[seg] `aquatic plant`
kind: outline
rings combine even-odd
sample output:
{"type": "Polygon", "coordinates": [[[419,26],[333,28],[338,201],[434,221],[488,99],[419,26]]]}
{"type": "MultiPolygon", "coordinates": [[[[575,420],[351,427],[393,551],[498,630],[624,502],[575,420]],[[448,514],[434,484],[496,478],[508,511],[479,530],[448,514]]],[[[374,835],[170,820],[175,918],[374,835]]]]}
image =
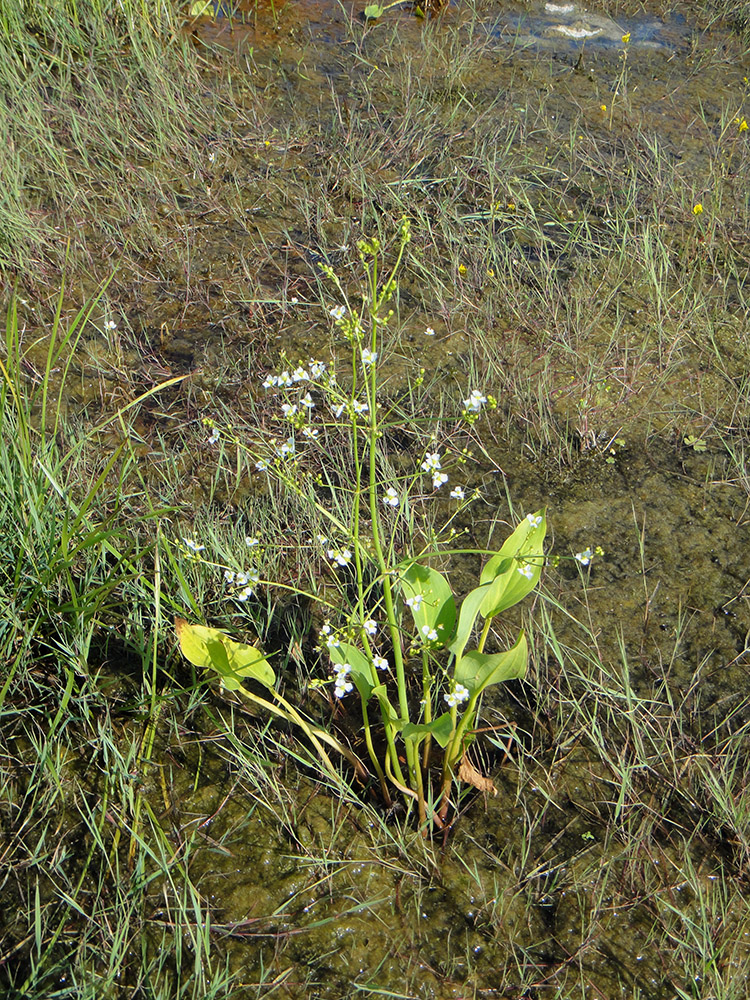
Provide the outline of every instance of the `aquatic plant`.
{"type": "MultiPolygon", "coordinates": [[[[390,804],[394,790],[417,804],[420,822],[444,827],[449,814],[453,782],[457,778],[484,788],[488,783],[465,761],[482,695],[489,687],[526,674],[527,644],[523,630],[511,648],[498,652],[484,651],[494,620],[533,591],[541,575],[546,521],[543,509],[527,515],[481,569],[478,582],[458,607],[448,579],[432,563],[466,550],[453,547],[459,534],[453,524],[456,514],[470,502],[462,485],[454,485],[449,496],[457,505],[438,529],[429,523],[426,508],[450,479],[444,467],[457,449],[449,435],[423,432],[414,466],[397,476],[384,443],[395,427],[403,426],[405,416],[379,393],[379,369],[400,265],[410,236],[409,222],[403,220],[395,262],[382,282],[378,271],[384,254],[377,239],[358,245],[365,276],[361,308],[355,311],[332,267],[322,269],[343,301],[328,312],[351,352],[346,380],[318,359],[265,377],[264,387],[280,396],[278,423],[283,430],[250,443],[209,421],[212,443],[227,435],[233,448],[249,453],[256,470],[314,506],[330,528],[309,544],[326,565],[325,577],[332,581],[312,591],[290,587],[322,608],[326,619],[319,631],[320,648],[330,657],[331,677],[313,686],[333,685],[333,704],[356,692],[360,702],[364,741],[385,802],[390,804]],[[345,439],[352,468],[338,470],[326,449],[332,434],[345,439]],[[433,743],[442,748],[441,778],[434,788],[430,778],[433,743]],[[479,618],[483,622],[477,644],[470,642],[479,618]]],[[[277,690],[275,674],[260,649],[237,643],[219,631],[177,619],[177,629],[183,654],[194,664],[218,672],[222,685],[300,726],[315,747],[326,770],[333,768],[323,742],[354,758],[338,739],[303,717],[277,690]],[[249,679],[268,689],[273,701],[261,699],[243,685],[249,679]]],[[[224,577],[234,600],[247,603],[262,580],[257,569],[237,571],[225,566],[224,577]]],[[[471,427],[495,400],[475,387],[464,400],[458,427],[471,427]]],[[[193,539],[184,539],[185,552],[190,559],[206,559],[193,539]]],[[[354,759],[361,779],[368,771],[354,759]]]]}

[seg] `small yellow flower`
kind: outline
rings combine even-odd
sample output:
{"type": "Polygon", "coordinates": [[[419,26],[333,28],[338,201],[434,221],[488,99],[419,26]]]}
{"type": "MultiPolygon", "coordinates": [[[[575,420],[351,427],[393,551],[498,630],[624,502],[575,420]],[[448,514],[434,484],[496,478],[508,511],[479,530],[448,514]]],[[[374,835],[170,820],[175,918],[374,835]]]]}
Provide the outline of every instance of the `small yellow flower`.
{"type": "Polygon", "coordinates": [[[466,266],[462,264],[458,265],[458,270],[459,274],[464,275],[466,274],[467,270],[466,266]]]}
{"type": "Polygon", "coordinates": [[[515,211],[516,207],[516,205],[513,201],[509,201],[506,206],[508,211],[515,211]]]}
{"type": "Polygon", "coordinates": [[[487,274],[490,278],[494,278],[495,277],[495,273],[494,270],[490,269],[487,270],[487,274]]]}
{"type": "Polygon", "coordinates": [[[606,112],[607,108],[607,106],[606,104],[602,104],[601,106],[600,104],[600,109],[602,112],[606,112]]]}
{"type": "Polygon", "coordinates": [[[704,209],[701,203],[696,203],[693,207],[693,214],[697,216],[703,213],[704,209]]]}
{"type": "Polygon", "coordinates": [[[739,123],[738,127],[738,131],[741,132],[748,130],[748,122],[744,117],[739,123]]]}
{"type": "Polygon", "coordinates": [[[622,36],[622,43],[626,45],[630,42],[631,34],[632,33],[628,32],[622,36]]]}

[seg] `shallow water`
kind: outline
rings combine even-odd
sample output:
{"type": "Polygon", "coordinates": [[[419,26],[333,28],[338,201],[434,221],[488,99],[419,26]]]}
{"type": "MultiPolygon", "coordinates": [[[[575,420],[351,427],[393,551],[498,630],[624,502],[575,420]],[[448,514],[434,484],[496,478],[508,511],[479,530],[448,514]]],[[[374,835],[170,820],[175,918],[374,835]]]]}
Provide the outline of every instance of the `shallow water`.
{"type": "MultiPolygon", "coordinates": [[[[210,909],[216,950],[251,995],[338,998],[355,994],[412,997],[670,997],[696,988],[670,960],[670,930],[728,895],[717,941],[738,937],[730,957],[742,985],[749,967],[746,898],[722,880],[741,868],[740,836],[729,828],[699,837],[701,745],[747,722],[750,550],[749,487],[744,455],[748,424],[747,274],[730,263],[747,249],[747,150],[731,121],[747,112],[749,58],[726,29],[705,34],[691,14],[658,16],[659,5],[609,4],[563,12],[542,4],[449,6],[440,18],[420,20],[403,7],[365,25],[359,5],[291,0],[220,8],[188,29],[207,59],[247,58],[236,85],[243,103],[235,128],[211,136],[194,177],[164,177],[179,203],[154,221],[164,246],[113,282],[110,303],[133,339],[116,346],[92,330],[75,407],[116,389],[122,370],[146,371],[150,379],[192,371],[190,404],[148,416],[196,426],[217,395],[241,410],[282,348],[295,360],[323,353],[330,343],[315,273],[321,258],[348,274],[357,238],[379,223],[390,233],[405,209],[431,224],[413,241],[416,265],[405,273],[398,304],[399,337],[389,372],[395,386],[413,359],[437,376],[437,385],[463,391],[479,357],[502,402],[465,482],[482,490],[482,502],[465,522],[478,546],[487,544],[495,517],[548,505],[555,552],[568,558],[546,575],[549,594],[589,628],[546,605],[566,658],[600,689],[611,767],[594,753],[586,731],[569,732],[563,718],[577,691],[563,687],[552,647],[537,633],[529,678],[487,705],[488,721],[518,736],[511,758],[488,743],[484,765],[499,787],[498,798],[471,800],[448,844],[398,843],[395,815],[379,826],[353,802],[343,805],[295,767],[285,733],[270,770],[241,719],[242,750],[229,754],[214,716],[197,719],[159,751],[173,797],[176,840],[196,839],[190,874],[210,909]],[[615,728],[631,715],[661,726],[688,774],[683,797],[662,778],[621,802],[618,772],[638,728],[615,728]],[[668,237],[667,278],[641,264],[652,247],[644,219],[668,237]],[[682,278],[706,258],[706,309],[695,306],[682,278]],[[606,555],[583,573],[571,556],[587,546],[602,545],[606,555]],[[660,819],[642,839],[624,834],[653,813],[660,819]],[[624,246],[633,271],[610,264],[613,245],[624,246]],[[451,228],[461,233],[462,258],[451,260],[451,228]],[[653,717],[630,708],[630,697],[655,707],[653,717]],[[201,763],[189,740],[207,745],[201,763]]],[[[185,477],[192,489],[210,458],[198,426],[185,477]]],[[[470,561],[453,568],[458,588],[477,571],[470,561]]],[[[156,889],[150,919],[170,920],[156,889]]],[[[251,521],[247,491],[234,501],[251,521]]]]}

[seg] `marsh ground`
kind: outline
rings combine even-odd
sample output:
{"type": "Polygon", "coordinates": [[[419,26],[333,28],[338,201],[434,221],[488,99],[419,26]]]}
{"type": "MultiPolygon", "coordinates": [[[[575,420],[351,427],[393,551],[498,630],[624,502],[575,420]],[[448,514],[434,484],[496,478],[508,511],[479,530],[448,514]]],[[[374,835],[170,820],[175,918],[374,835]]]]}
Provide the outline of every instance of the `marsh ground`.
{"type": "MultiPolygon", "coordinates": [[[[520,28],[542,5],[457,4],[426,20],[403,8],[365,24],[358,6],[289,1],[193,17],[173,6],[2,4],[0,30],[0,267],[9,316],[4,354],[0,592],[2,596],[0,982],[18,997],[471,997],[744,998],[750,969],[748,741],[748,508],[750,40],[743,5],[608,3],[599,6],[630,40],[583,47],[520,28]],[[390,393],[409,393],[414,416],[393,448],[408,462],[420,429],[456,422],[466,392],[479,385],[500,401],[461,441],[474,453],[460,474],[479,499],[459,520],[477,548],[489,547],[503,522],[546,503],[558,565],[548,567],[541,596],[521,613],[534,646],[529,676],[486,705],[482,767],[496,779],[497,798],[467,797],[450,839],[424,842],[401,813],[386,815],[349,788],[318,780],[303,746],[289,733],[213,694],[178,658],[170,619],[175,611],[266,642],[289,693],[325,721],[333,709],[308,689],[317,663],[315,612],[268,586],[250,606],[227,600],[217,566],[241,563],[246,534],[262,538],[264,578],[284,582],[325,575],[307,541],[316,527],[309,509],[267,488],[225,443],[209,445],[205,417],[249,439],[274,416],[262,379],[286,355],[293,362],[340,354],[320,262],[330,263],[352,296],[359,294],[358,239],[375,235],[388,247],[404,214],[413,227],[384,362],[390,393]],[[663,21],[659,47],[644,44],[638,26],[663,21]],[[583,568],[572,555],[599,544],[606,554],[583,568]],[[184,551],[185,535],[207,545],[203,562],[184,551]]],[[[477,570],[478,556],[450,568],[457,590],[477,570]]]]}

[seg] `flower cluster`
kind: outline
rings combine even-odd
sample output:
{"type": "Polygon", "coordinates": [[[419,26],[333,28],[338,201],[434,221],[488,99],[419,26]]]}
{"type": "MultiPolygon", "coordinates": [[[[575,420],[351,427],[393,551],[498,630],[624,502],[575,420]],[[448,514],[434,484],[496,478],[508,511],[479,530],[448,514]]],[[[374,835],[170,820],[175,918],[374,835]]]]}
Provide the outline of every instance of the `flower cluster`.
{"type": "Polygon", "coordinates": [[[246,571],[233,571],[228,569],[224,571],[224,578],[227,584],[235,588],[231,596],[235,599],[245,603],[253,594],[260,578],[257,570],[253,568],[246,571]]]}
{"type": "Polygon", "coordinates": [[[444,695],[444,699],[450,708],[455,708],[469,699],[469,691],[462,683],[455,683],[452,691],[448,692],[444,695]]]}
{"type": "Polygon", "coordinates": [[[334,694],[336,698],[341,699],[348,693],[353,690],[353,684],[348,678],[352,668],[350,664],[346,663],[342,664],[333,664],[334,682],[334,694]]]}
{"type": "Polygon", "coordinates": [[[431,453],[427,453],[421,465],[421,469],[432,476],[433,489],[437,489],[449,480],[447,474],[441,471],[441,456],[437,451],[431,453]]]}
{"type": "Polygon", "coordinates": [[[488,406],[493,409],[497,406],[497,400],[492,396],[485,396],[480,390],[476,389],[471,391],[467,398],[463,400],[463,406],[462,417],[470,424],[474,424],[477,420],[484,407],[488,406]]]}

